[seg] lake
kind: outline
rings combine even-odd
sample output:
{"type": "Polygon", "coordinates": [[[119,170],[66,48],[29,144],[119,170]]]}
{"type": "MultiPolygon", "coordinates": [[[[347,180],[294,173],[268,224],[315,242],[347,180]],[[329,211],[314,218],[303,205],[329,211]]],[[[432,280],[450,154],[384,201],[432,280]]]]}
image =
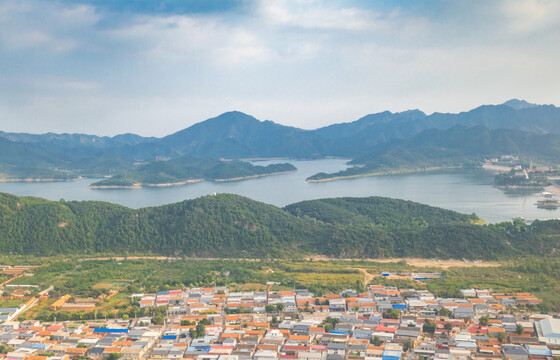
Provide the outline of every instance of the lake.
{"type": "Polygon", "coordinates": [[[508,221],[517,216],[522,216],[527,219],[560,218],[560,211],[540,209],[536,208],[537,194],[507,194],[492,186],[493,174],[483,169],[445,171],[430,173],[369,177],[319,183],[306,183],[304,179],[318,172],[333,172],[346,168],[346,160],[334,159],[324,160],[302,161],[291,160],[254,162],[260,165],[288,161],[298,168],[297,172],[242,181],[217,183],[213,182],[202,182],[175,187],[157,188],[98,190],[88,189],[88,185],[98,180],[90,179],[66,183],[0,183],[0,191],[25,196],[36,196],[54,200],[96,200],[112,202],[135,208],[167,204],[214,193],[233,193],[278,206],[282,206],[304,200],[346,196],[361,197],[374,195],[405,199],[466,213],[475,213],[490,222],[508,221]]]}

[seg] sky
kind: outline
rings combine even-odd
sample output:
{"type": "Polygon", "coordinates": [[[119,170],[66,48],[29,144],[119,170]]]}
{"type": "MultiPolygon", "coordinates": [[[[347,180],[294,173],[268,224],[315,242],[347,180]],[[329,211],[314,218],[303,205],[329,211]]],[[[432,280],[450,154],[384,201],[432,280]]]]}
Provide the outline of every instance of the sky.
{"type": "Polygon", "coordinates": [[[427,113],[467,111],[483,104],[498,104],[515,97],[541,104],[560,104],[560,1],[520,0],[430,0],[375,1],[339,0],[169,0],[165,1],[143,0],[0,0],[0,130],[31,133],[62,132],[113,135],[130,132],[146,136],[163,136],[228,111],[239,110],[262,120],[271,120],[281,124],[311,129],[335,123],[353,121],[367,114],[388,110],[394,112],[419,109],[427,113]]]}

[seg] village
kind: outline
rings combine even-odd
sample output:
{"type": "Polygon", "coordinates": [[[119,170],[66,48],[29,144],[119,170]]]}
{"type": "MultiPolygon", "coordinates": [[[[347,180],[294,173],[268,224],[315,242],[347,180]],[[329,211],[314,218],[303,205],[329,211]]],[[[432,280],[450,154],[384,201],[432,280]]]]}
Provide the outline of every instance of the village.
{"type": "MultiPolygon", "coordinates": [[[[560,356],[560,319],[533,311],[542,301],[527,293],[495,293],[489,289],[462,289],[460,298],[438,298],[427,290],[403,289],[380,285],[370,285],[363,294],[350,289],[337,293],[315,296],[306,289],[275,291],[270,283],[265,291],[232,292],[228,287],[190,288],[130,295],[130,301],[151,315],[135,318],[126,315],[115,319],[98,318],[93,320],[44,322],[37,320],[18,321],[15,309],[0,309],[4,321],[0,325],[0,352],[4,360],[135,359],[162,359],[235,360],[247,359],[268,360],[282,359],[315,360],[370,359],[383,360],[414,359],[502,359],[523,360],[552,359],[560,356]]],[[[61,308],[69,298],[65,295],[52,304],[61,308]]]]}

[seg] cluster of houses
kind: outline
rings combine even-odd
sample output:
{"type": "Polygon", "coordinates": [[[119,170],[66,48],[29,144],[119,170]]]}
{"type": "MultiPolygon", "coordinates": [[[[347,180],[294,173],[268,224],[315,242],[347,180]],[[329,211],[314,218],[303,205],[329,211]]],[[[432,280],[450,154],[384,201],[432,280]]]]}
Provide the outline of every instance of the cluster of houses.
{"type": "Polygon", "coordinates": [[[253,359],[262,360],[398,360],[402,358],[415,359],[487,359],[538,360],[552,359],[560,355],[560,320],[548,315],[531,313],[530,308],[539,301],[528,293],[500,294],[487,290],[463,289],[461,298],[438,298],[428,291],[372,285],[363,294],[349,289],[340,293],[315,296],[306,290],[253,292],[230,292],[226,287],[202,288],[132,295],[137,304],[159,311],[165,306],[166,317],[163,325],[154,325],[151,317],[103,321],[47,323],[31,320],[22,322],[6,321],[0,325],[0,351],[4,360],[30,360],[103,359],[107,358],[138,359],[145,358],[160,359],[233,360],[253,359]]]}

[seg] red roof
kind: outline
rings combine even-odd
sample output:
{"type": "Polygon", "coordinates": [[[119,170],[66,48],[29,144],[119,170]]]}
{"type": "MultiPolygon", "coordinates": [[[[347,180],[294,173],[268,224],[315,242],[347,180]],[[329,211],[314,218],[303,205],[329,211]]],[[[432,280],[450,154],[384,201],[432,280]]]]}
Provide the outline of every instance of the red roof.
{"type": "Polygon", "coordinates": [[[384,332],[396,333],[397,329],[398,328],[391,327],[387,327],[382,325],[378,325],[375,329],[375,331],[384,332]]]}
{"type": "Polygon", "coordinates": [[[307,351],[311,349],[311,347],[309,346],[302,346],[290,345],[286,345],[281,349],[286,350],[290,350],[303,351],[307,351]]]}
{"type": "Polygon", "coordinates": [[[488,333],[488,328],[484,327],[471,326],[468,330],[471,333],[480,333],[484,334],[488,333]]]}

